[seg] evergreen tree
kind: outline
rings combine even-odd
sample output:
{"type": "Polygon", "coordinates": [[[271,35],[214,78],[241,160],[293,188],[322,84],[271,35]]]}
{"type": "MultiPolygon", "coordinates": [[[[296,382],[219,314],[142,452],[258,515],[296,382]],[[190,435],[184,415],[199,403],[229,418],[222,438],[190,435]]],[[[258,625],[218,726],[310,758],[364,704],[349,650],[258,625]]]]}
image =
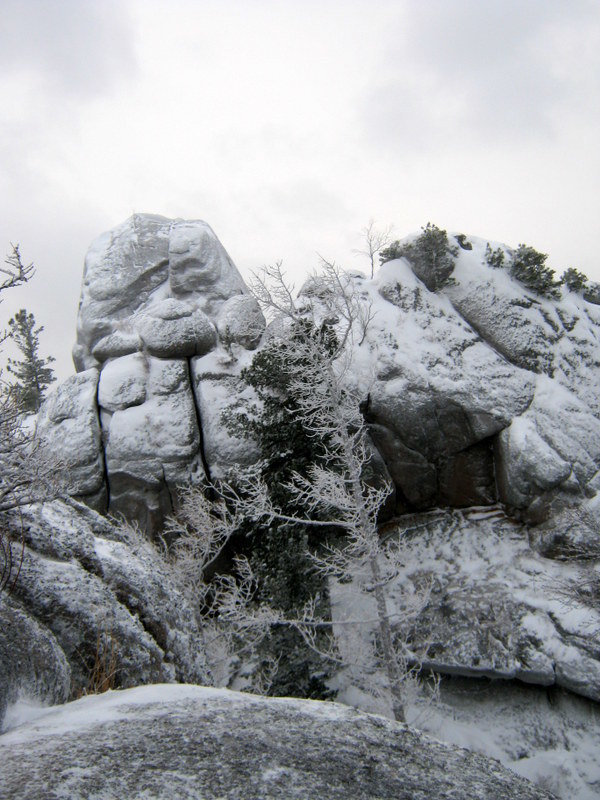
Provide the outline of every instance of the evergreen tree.
{"type": "Polygon", "coordinates": [[[9,322],[9,336],[16,344],[22,355],[22,360],[9,359],[7,369],[14,377],[14,381],[11,387],[11,392],[20,411],[37,413],[44,398],[46,389],[55,379],[52,369],[49,365],[56,360],[52,357],[40,358],[39,353],[39,335],[43,330],[43,326],[36,327],[35,319],[33,314],[21,308],[9,322]]]}
{"type": "Polygon", "coordinates": [[[581,293],[588,288],[588,280],[587,276],[575,268],[568,268],[563,274],[561,278],[562,283],[564,283],[571,292],[577,293],[581,293]]]}
{"type": "MultiPolygon", "coordinates": [[[[223,419],[232,434],[252,437],[259,445],[262,458],[262,476],[268,486],[271,501],[285,512],[292,514],[298,511],[287,487],[295,473],[307,476],[310,465],[321,463],[324,453],[323,441],[309,434],[300,418],[298,402],[290,388],[297,377],[298,362],[291,362],[279,341],[272,341],[255,355],[251,365],[242,371],[242,377],[255,391],[262,405],[250,413],[240,412],[223,419]]],[[[312,597],[319,596],[326,608],[326,589],[322,576],[318,575],[310,556],[323,539],[323,530],[273,519],[264,523],[253,520],[243,532],[250,542],[249,561],[257,581],[255,600],[294,617],[312,597]]],[[[262,650],[264,655],[280,658],[279,667],[268,693],[322,699],[332,696],[321,678],[325,666],[306,645],[297,631],[287,626],[272,630],[262,650]]],[[[295,320],[288,335],[292,344],[311,338],[317,338],[326,350],[335,348],[335,336],[329,325],[318,329],[309,320],[295,320]]]]}
{"type": "Polygon", "coordinates": [[[532,291],[544,296],[555,299],[560,299],[560,281],[556,281],[554,271],[545,265],[548,255],[537,251],[532,247],[525,244],[519,244],[518,249],[513,253],[510,268],[512,276],[532,291]]]}
{"type": "Polygon", "coordinates": [[[381,264],[391,260],[403,257],[410,261],[416,274],[425,284],[430,291],[436,291],[450,281],[450,277],[454,269],[455,260],[459,252],[457,248],[449,243],[447,232],[428,221],[426,226],[422,228],[422,232],[412,243],[403,243],[396,241],[379,253],[381,264]]]}

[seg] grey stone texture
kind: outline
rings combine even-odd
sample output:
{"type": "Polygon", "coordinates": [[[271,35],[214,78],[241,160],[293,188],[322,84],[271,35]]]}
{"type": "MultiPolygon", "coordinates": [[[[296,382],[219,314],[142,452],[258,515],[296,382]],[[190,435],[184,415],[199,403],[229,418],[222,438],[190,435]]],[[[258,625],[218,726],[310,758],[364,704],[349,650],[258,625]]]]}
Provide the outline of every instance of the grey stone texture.
{"type": "Polygon", "coordinates": [[[267,798],[374,799],[417,800],[471,798],[481,800],[550,800],[553,795],[506,770],[498,762],[453,746],[444,745],[405,726],[329,703],[268,698],[191,686],[165,687],[147,687],[100,698],[85,698],[62,711],[62,717],[47,716],[33,725],[10,732],[0,739],[0,786],[14,800],[67,796],[71,798],[105,797],[202,798],[206,800],[263,800],[267,798]]]}

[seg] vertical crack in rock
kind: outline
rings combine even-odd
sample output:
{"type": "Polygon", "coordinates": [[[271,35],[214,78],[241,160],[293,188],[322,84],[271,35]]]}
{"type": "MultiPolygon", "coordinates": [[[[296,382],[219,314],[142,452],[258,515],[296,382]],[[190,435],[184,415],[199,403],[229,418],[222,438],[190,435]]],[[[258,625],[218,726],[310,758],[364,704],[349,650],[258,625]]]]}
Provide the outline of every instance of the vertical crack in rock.
{"type": "Polygon", "coordinates": [[[169,499],[169,501],[172,511],[176,511],[176,505],[175,498],[172,491],[166,476],[164,464],[162,464],[162,477],[169,499]]]}
{"type": "Polygon", "coordinates": [[[191,358],[186,359],[187,364],[189,381],[192,392],[193,402],[196,418],[199,434],[199,451],[202,464],[209,486],[212,486],[212,478],[210,468],[206,456],[204,446],[204,435],[202,426],[202,422],[193,374],[191,364],[191,358]]]}
{"type": "Polygon", "coordinates": [[[110,502],[111,498],[110,489],[110,482],[107,464],[105,442],[108,437],[108,430],[105,431],[102,425],[102,419],[100,411],[99,394],[101,370],[99,371],[96,385],[95,404],[95,408],[100,434],[100,451],[101,455],[103,479],[106,493],[106,514],[110,509],[110,502]]]}

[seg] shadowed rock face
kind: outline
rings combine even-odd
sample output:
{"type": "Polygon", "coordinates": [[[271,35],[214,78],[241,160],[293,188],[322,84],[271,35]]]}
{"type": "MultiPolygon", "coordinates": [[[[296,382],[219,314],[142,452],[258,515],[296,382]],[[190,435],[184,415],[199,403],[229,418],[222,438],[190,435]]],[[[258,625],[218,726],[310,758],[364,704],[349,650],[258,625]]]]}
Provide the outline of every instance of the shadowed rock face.
{"type": "Polygon", "coordinates": [[[191,686],[153,686],[81,700],[0,737],[0,787],[14,800],[66,796],[73,799],[93,796],[183,798],[263,800],[267,798],[331,798],[419,800],[469,798],[485,800],[551,800],[551,795],[503,768],[499,763],[455,747],[443,745],[406,727],[329,703],[263,698],[191,686]]]}

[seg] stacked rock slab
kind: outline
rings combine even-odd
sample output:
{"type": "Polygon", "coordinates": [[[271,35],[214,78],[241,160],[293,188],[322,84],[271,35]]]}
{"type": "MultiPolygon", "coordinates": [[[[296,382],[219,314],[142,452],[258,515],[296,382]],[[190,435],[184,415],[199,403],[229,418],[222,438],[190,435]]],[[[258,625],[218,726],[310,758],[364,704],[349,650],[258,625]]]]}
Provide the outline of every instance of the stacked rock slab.
{"type": "MultiPolygon", "coordinates": [[[[205,476],[201,427],[192,389],[190,366],[193,359],[204,356],[216,348],[220,338],[227,347],[255,348],[266,324],[256,301],[250,296],[239,273],[210,227],[202,221],[172,220],[152,215],[135,215],[120,226],[100,236],[87,252],[77,326],[77,340],[72,354],[79,375],[71,381],[94,387],[94,413],[82,421],[82,412],[89,400],[87,395],[79,400],[66,388],[75,408],[73,414],[87,431],[85,471],[81,465],[81,447],[75,437],[65,436],[61,449],[66,461],[74,464],[71,491],[89,502],[95,492],[93,506],[138,522],[148,533],[158,530],[166,513],[172,510],[176,486],[201,481],[205,476]]],[[[53,415],[48,425],[42,422],[41,429],[51,438],[59,433],[53,415]]]]}

